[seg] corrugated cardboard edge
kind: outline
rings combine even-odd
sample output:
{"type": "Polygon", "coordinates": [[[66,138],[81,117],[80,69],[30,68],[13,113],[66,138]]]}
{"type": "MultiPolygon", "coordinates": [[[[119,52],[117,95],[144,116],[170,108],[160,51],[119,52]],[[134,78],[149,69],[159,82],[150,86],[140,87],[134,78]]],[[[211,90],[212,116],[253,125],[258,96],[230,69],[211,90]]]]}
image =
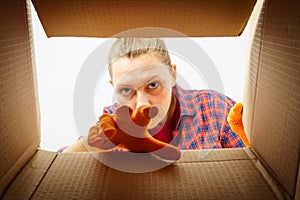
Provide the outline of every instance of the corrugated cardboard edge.
{"type": "Polygon", "coordinates": [[[231,148],[211,149],[204,149],[196,151],[192,150],[181,150],[182,154],[182,158],[175,163],[183,163],[202,162],[220,162],[224,161],[245,160],[251,160],[258,159],[252,154],[247,153],[250,151],[251,147],[247,147],[245,148],[231,148]],[[183,155],[187,152],[188,155],[186,156],[183,155]]]}
{"type": "Polygon", "coordinates": [[[252,14],[249,20],[250,29],[250,33],[249,46],[251,47],[248,54],[248,62],[247,71],[245,79],[243,99],[244,104],[243,111],[243,120],[246,133],[251,144],[252,138],[252,132],[253,118],[255,105],[256,93],[258,78],[258,73],[259,69],[258,69],[260,57],[262,39],[263,31],[263,23],[265,11],[265,0],[258,0],[255,6],[252,14]],[[257,56],[257,60],[255,59],[257,56]]]}
{"type": "Polygon", "coordinates": [[[57,152],[50,152],[42,150],[38,150],[35,154],[15,178],[11,184],[10,184],[5,193],[3,196],[3,199],[30,199],[31,197],[34,193],[40,183],[57,156],[57,152]]]}
{"type": "Polygon", "coordinates": [[[265,162],[259,156],[252,147],[248,149],[246,149],[246,153],[247,152],[249,156],[257,158],[257,160],[253,160],[253,162],[262,175],[269,185],[275,194],[278,198],[279,199],[290,199],[288,194],[287,193],[277,180],[275,174],[273,174],[271,170],[265,162]]]}
{"type": "MultiPolygon", "coordinates": [[[[14,177],[19,173],[22,168],[28,161],[37,150],[37,146],[29,146],[20,157],[9,170],[4,176],[1,180],[0,185],[1,192],[6,193],[4,192],[7,187],[7,184],[13,182],[14,177]]],[[[40,140],[36,140],[35,144],[39,145],[40,140]]],[[[2,194],[2,193],[0,193],[0,198],[2,194]]]]}
{"type": "Polygon", "coordinates": [[[298,170],[297,181],[295,195],[295,199],[299,200],[300,198],[300,162],[299,160],[298,170]]]}
{"type": "MultiPolygon", "coordinates": [[[[37,126],[38,132],[41,133],[40,120],[40,116],[39,97],[38,90],[37,73],[36,68],[35,53],[34,40],[33,31],[31,5],[31,0],[26,0],[26,7],[27,13],[26,11],[27,17],[28,30],[30,47],[30,52],[32,67],[33,82],[34,90],[36,105],[36,117],[38,128],[37,126]]],[[[41,139],[41,135],[39,133],[39,139],[40,141],[41,139]]]]}
{"type": "MultiPolygon", "coordinates": [[[[254,40],[258,40],[259,43],[258,58],[256,65],[255,84],[255,91],[253,95],[253,104],[251,107],[250,121],[251,121],[249,128],[250,136],[250,141],[253,145],[253,130],[254,122],[253,124],[254,118],[254,113],[256,105],[257,95],[258,81],[260,70],[261,56],[263,39],[265,22],[266,16],[266,8],[267,0],[264,0],[258,20],[258,22],[255,29],[255,34],[253,39],[253,43],[255,42],[254,40]]],[[[253,44],[251,46],[251,53],[253,50],[253,44]]],[[[253,67],[253,65],[250,65],[250,67],[253,67]]]]}

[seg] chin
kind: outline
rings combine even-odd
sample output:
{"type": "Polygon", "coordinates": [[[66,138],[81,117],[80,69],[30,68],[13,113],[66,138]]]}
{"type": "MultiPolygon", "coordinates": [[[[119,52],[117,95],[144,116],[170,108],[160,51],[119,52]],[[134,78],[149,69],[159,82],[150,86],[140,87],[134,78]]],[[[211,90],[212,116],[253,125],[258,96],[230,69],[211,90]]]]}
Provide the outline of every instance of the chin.
{"type": "Polygon", "coordinates": [[[150,122],[148,126],[148,129],[152,129],[157,127],[162,126],[164,125],[166,121],[166,117],[163,116],[161,117],[158,116],[150,120],[150,122]]]}
{"type": "Polygon", "coordinates": [[[148,126],[148,129],[152,129],[157,127],[158,126],[163,126],[166,121],[167,115],[166,109],[165,109],[160,105],[154,105],[158,108],[158,112],[156,116],[150,120],[150,122],[148,126]]]}

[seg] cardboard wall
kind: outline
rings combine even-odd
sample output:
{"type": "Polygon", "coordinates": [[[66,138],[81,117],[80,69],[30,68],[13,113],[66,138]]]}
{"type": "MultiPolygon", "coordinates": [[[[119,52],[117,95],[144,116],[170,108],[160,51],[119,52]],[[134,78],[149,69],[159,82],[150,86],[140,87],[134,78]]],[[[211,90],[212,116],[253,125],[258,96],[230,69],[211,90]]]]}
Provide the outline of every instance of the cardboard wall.
{"type": "Polygon", "coordinates": [[[300,140],[300,62],[299,64],[300,53],[299,49],[300,43],[300,14],[299,16],[300,5],[298,1],[294,0],[287,3],[277,0],[265,1],[264,13],[260,17],[251,51],[251,57],[248,82],[249,90],[245,96],[248,97],[246,106],[250,109],[246,113],[251,121],[250,126],[247,130],[250,131],[252,146],[258,154],[265,162],[290,196],[294,197],[299,164],[300,140]]]}
{"type": "Polygon", "coordinates": [[[257,3],[251,17],[249,22],[250,26],[249,37],[251,50],[250,48],[249,52],[248,67],[246,71],[244,88],[243,101],[244,105],[243,110],[243,119],[246,133],[251,144],[252,136],[253,114],[254,110],[254,106],[256,94],[257,85],[258,71],[259,62],[262,39],[263,21],[264,23],[265,7],[264,0],[257,1],[257,3]]]}
{"type": "Polygon", "coordinates": [[[52,0],[33,0],[34,5],[46,33],[48,37],[65,36],[104,37],[114,37],[117,33],[119,37],[182,37],[182,33],[190,37],[236,36],[242,33],[250,15],[256,0],[228,0],[224,1],[216,0],[207,0],[203,1],[195,0],[182,1],[166,0],[145,0],[141,1],[131,0],[104,0],[90,1],[74,0],[70,1],[52,0]],[[178,31],[181,32],[177,34],[169,31],[164,32],[160,31],[138,31],[127,33],[128,30],[145,27],[159,27],[178,31]]]}
{"type": "Polygon", "coordinates": [[[5,188],[18,172],[36,151],[40,143],[39,114],[35,82],[35,70],[33,58],[33,45],[31,36],[32,32],[30,27],[31,21],[28,26],[30,16],[27,13],[26,5],[25,1],[9,0],[1,1],[0,12],[0,102],[0,107],[1,111],[0,120],[0,142],[1,146],[0,157],[0,197],[5,188]]]}

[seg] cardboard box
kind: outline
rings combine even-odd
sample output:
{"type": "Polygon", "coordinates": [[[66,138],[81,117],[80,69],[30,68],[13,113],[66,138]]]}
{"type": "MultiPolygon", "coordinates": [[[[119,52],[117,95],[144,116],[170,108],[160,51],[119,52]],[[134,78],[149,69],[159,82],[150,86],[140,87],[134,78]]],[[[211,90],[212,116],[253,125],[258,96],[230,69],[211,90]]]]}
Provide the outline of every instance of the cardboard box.
{"type": "MultiPolygon", "coordinates": [[[[116,152],[103,154],[91,153],[72,153],[60,154],[39,149],[40,139],[39,110],[31,20],[28,1],[3,0],[0,7],[0,89],[1,93],[0,142],[1,146],[0,159],[0,196],[4,199],[179,199],[300,199],[299,147],[300,147],[300,105],[299,18],[300,3],[295,0],[284,2],[277,0],[269,0],[265,2],[256,27],[250,56],[245,101],[245,125],[251,141],[251,147],[243,149],[226,149],[190,151],[184,151],[180,160],[162,169],[146,173],[125,173],[106,166],[96,160],[94,156],[101,156],[109,162],[117,162],[121,165],[147,166],[149,160],[155,159],[147,154],[140,160],[133,162],[132,158],[124,161],[124,152],[116,152]]],[[[158,26],[177,30],[191,36],[238,36],[244,28],[255,3],[251,0],[231,0],[221,1],[217,0],[189,1],[104,1],[82,0],[67,1],[53,0],[35,0],[34,4],[48,36],[86,36],[109,37],[130,28],[149,26],[158,26]],[[149,16],[147,11],[150,7],[152,11],[149,16]]],[[[168,37],[162,32],[154,36],[168,37]]],[[[148,36],[140,32],[138,36],[148,36]]],[[[156,166],[161,161],[155,161],[156,166]]]]}

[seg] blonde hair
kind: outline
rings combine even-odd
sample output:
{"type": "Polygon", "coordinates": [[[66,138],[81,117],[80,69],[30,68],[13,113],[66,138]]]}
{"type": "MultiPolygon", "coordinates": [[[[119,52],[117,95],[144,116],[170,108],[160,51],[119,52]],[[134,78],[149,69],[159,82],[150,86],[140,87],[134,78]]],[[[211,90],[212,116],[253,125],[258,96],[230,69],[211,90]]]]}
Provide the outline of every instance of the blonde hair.
{"type": "Polygon", "coordinates": [[[113,44],[110,50],[108,58],[108,62],[109,66],[108,67],[111,79],[112,77],[112,72],[111,65],[118,59],[122,57],[126,57],[130,59],[135,58],[141,55],[152,53],[159,58],[162,62],[164,64],[171,66],[171,62],[169,54],[165,43],[162,39],[156,38],[118,38],[113,44]]]}

